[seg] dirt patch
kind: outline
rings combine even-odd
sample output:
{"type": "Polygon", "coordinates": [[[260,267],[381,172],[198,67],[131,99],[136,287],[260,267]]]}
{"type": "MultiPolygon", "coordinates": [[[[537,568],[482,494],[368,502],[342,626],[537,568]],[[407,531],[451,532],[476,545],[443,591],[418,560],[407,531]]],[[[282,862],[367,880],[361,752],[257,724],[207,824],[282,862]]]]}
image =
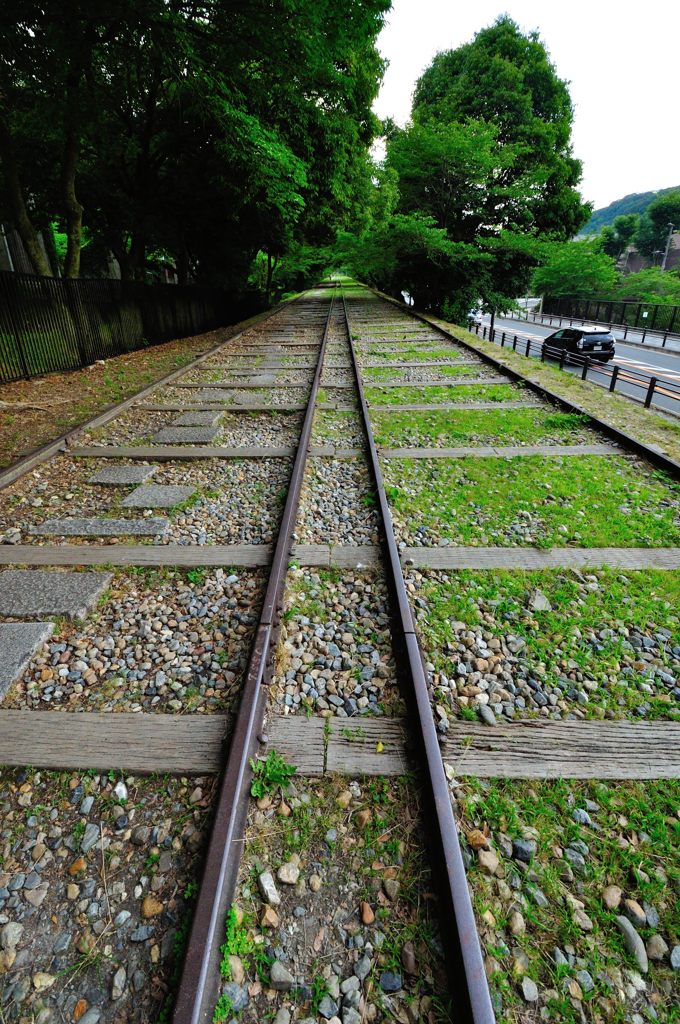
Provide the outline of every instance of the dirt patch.
{"type": "Polygon", "coordinates": [[[227,340],[257,318],[196,336],[183,338],[96,363],[83,370],[51,374],[26,381],[19,381],[0,386],[0,467],[6,467],[36,448],[75,428],[112,404],[123,401],[150,384],[227,340]]]}

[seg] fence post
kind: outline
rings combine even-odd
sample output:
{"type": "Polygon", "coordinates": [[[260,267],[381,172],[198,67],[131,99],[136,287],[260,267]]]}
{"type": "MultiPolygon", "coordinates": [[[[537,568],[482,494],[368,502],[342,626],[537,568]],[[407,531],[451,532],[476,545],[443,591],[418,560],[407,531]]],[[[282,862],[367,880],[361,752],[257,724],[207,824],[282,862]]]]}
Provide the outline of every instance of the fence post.
{"type": "Polygon", "coordinates": [[[525,353],[525,357],[526,355],[528,357],[530,353],[531,339],[527,338],[525,353]]]}
{"type": "Polygon", "coordinates": [[[647,392],[644,403],[645,408],[649,408],[652,400],[655,388],[658,378],[654,377],[651,377],[647,392]]]}
{"type": "Polygon", "coordinates": [[[482,335],[483,339],[486,339],[487,335],[487,328],[485,324],[483,327],[483,333],[482,335]]]}
{"type": "Polygon", "coordinates": [[[501,339],[501,347],[504,347],[505,345],[505,339],[506,337],[505,332],[502,332],[501,339]]]}
{"type": "Polygon", "coordinates": [[[610,392],[614,392],[617,380],[619,373],[619,366],[615,365],[613,369],[609,389],[610,392]]]}
{"type": "Polygon", "coordinates": [[[560,356],[559,365],[559,367],[562,371],[564,368],[566,353],[566,349],[562,348],[560,356]]]}
{"type": "Polygon", "coordinates": [[[591,361],[589,357],[586,356],[584,362],[581,378],[582,380],[586,380],[588,371],[591,365],[591,361]]]}
{"type": "Polygon", "coordinates": [[[667,329],[664,333],[662,341],[662,348],[665,348],[668,335],[667,329]]]}
{"type": "Polygon", "coordinates": [[[65,292],[67,305],[73,324],[76,344],[81,367],[85,368],[89,364],[85,346],[87,339],[82,308],[77,290],[79,283],[77,279],[62,278],[65,292]]]}

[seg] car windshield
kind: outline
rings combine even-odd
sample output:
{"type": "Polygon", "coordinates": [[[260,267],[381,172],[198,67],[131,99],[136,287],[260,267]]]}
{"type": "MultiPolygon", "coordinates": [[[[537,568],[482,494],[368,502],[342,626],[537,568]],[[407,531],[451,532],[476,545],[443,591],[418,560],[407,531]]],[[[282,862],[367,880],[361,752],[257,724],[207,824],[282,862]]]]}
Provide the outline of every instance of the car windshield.
{"type": "Polygon", "coordinates": [[[591,333],[585,334],[583,336],[586,340],[598,342],[607,341],[613,341],[615,340],[612,334],[607,332],[595,332],[591,333]]]}

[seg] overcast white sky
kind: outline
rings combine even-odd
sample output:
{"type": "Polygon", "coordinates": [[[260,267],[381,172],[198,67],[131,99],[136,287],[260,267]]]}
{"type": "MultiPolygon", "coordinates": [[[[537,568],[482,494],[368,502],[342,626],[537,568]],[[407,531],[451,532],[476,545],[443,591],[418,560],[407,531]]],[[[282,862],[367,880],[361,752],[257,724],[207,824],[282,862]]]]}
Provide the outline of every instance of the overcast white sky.
{"type": "Polygon", "coordinates": [[[574,108],[573,153],[584,162],[582,194],[599,208],[627,194],[680,185],[680,3],[676,0],[526,0],[477,0],[460,5],[447,0],[395,0],[379,39],[379,50],[391,62],[374,108],[379,117],[391,116],[402,125],[409,119],[414,83],[438,51],[454,48],[471,39],[478,30],[492,23],[499,14],[507,13],[526,31],[537,29],[561,78],[568,80],[574,108]]]}

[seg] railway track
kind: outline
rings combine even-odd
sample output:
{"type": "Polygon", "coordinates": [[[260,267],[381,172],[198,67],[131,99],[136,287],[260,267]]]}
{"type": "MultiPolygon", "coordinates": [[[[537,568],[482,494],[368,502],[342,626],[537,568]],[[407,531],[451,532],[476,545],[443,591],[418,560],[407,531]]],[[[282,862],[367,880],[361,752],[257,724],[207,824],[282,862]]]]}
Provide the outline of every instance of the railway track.
{"type": "MultiPolygon", "coordinates": [[[[456,683],[441,666],[466,646],[433,637],[441,626],[427,586],[458,584],[454,573],[546,565],[567,571],[678,565],[677,493],[636,459],[660,466],[660,456],[610,429],[604,444],[596,422],[544,403],[546,396],[441,332],[361,288],[333,286],[306,296],[126,407],[47,466],[44,478],[13,483],[3,510],[5,528],[21,513],[21,538],[0,551],[14,577],[0,573],[5,626],[29,625],[0,717],[0,735],[9,737],[4,763],[151,772],[209,776],[221,761],[225,767],[213,802],[195,789],[212,823],[192,913],[181,972],[166,966],[165,1011],[178,1024],[231,1019],[334,1019],[350,1024],[366,1020],[493,1021],[487,942],[483,958],[467,875],[479,846],[456,830],[461,762],[474,759],[474,774],[507,775],[504,753],[517,740],[516,777],[605,775],[623,732],[638,748],[619,769],[633,778],[678,776],[673,750],[651,762],[673,723],[613,721],[568,760],[584,707],[577,687],[547,694],[523,682],[486,641],[466,637],[475,656],[456,683]],[[168,689],[154,665],[133,657],[113,623],[115,657],[100,667],[50,674],[93,644],[107,643],[105,626],[63,629],[50,659],[41,658],[54,614],[91,612],[103,595],[121,621],[128,606],[141,607],[142,630],[169,632],[168,676],[179,658],[197,686],[183,686],[181,673],[168,689]],[[609,473],[619,489],[593,526],[617,544],[584,544],[568,505],[584,468],[597,490],[609,473]],[[536,517],[505,517],[484,482],[509,470],[516,489],[548,490],[549,501],[536,517]],[[153,577],[152,586],[194,609],[186,627],[200,662],[178,645],[180,614],[156,603],[130,571],[146,566],[185,573],[180,584],[153,577]],[[292,800],[282,787],[252,803],[253,771],[274,749],[299,767],[292,800]],[[53,737],[57,710],[89,716],[76,751],[40,753],[40,735],[53,737]],[[164,482],[130,502],[115,500],[101,516],[101,490],[146,474],[164,482]],[[106,681],[140,663],[144,692],[129,681],[101,707],[89,671],[106,681]],[[367,829],[371,816],[386,830],[372,838],[380,852],[392,831],[405,837],[386,857],[351,830],[355,818],[367,829]],[[77,515],[35,497],[52,489],[64,481],[77,515]],[[308,819],[316,801],[347,814],[327,819],[318,838],[308,819]],[[628,522],[612,521],[617,501],[635,502],[642,482],[648,490],[628,522]],[[550,762],[534,716],[553,729],[546,744],[565,743],[564,756],[550,762]],[[69,600],[70,566],[104,568],[105,572],[76,578],[77,608],[69,600]],[[487,755],[489,727],[509,721],[497,752],[487,755]],[[35,757],[27,759],[18,733],[28,714],[35,757]],[[110,729],[112,710],[127,731],[124,751],[110,729]],[[404,864],[418,864],[417,883],[405,900],[406,882],[404,864]],[[323,788],[336,773],[353,778],[348,789],[323,788]],[[316,892],[327,892],[326,928],[315,907],[316,892]],[[240,910],[246,902],[265,907],[264,923],[240,910]],[[360,889],[341,872],[343,859],[367,886],[360,889]],[[230,604],[237,610],[223,626],[215,615],[230,604]],[[416,771],[398,790],[389,786],[410,767],[416,771]],[[379,953],[392,942],[392,930],[401,937],[396,954],[379,953]],[[239,639],[233,651],[222,637],[230,629],[239,639]],[[52,578],[27,575],[50,565],[52,578]],[[277,879],[264,869],[279,857],[277,879]],[[288,820],[296,826],[278,850],[288,820]],[[311,950],[306,921],[316,921],[311,950]],[[473,502],[447,502],[467,491],[473,502]],[[154,510],[172,501],[167,518],[154,510]],[[93,464],[100,483],[87,484],[93,464]],[[567,483],[555,496],[555,475],[567,483]]],[[[111,999],[83,1008],[38,942],[32,955],[45,958],[62,1019],[111,1020],[125,1006],[128,1020],[157,1019],[159,1001],[143,1002],[127,964],[111,999]]],[[[10,963],[2,1006],[8,1020],[23,1020],[22,963],[10,963]]],[[[107,844],[132,832],[124,814],[96,826],[103,869],[107,844]]],[[[103,961],[111,974],[123,951],[110,905],[99,935],[117,935],[103,961]]],[[[651,700],[668,696],[668,684],[653,684],[651,700]]],[[[148,877],[136,897],[152,898],[148,877]]],[[[154,876],[156,844],[145,872],[154,876]]]]}

